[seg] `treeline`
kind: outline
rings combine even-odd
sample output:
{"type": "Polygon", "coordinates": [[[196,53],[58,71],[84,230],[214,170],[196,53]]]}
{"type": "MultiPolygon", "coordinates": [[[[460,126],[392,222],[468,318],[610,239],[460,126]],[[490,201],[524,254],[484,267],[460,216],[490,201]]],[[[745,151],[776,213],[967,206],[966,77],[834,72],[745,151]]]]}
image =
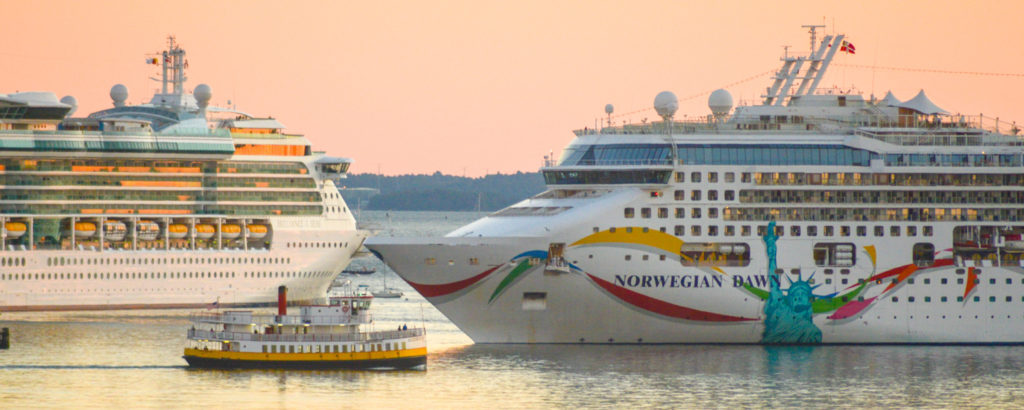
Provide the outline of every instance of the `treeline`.
{"type": "Polygon", "coordinates": [[[346,188],[341,191],[349,207],[374,210],[419,210],[442,211],[471,211],[475,210],[492,211],[500,209],[541,192],[546,188],[540,173],[493,174],[478,178],[472,178],[447,175],[436,172],[431,175],[423,174],[413,175],[383,176],[376,174],[351,174],[343,182],[346,188]]]}

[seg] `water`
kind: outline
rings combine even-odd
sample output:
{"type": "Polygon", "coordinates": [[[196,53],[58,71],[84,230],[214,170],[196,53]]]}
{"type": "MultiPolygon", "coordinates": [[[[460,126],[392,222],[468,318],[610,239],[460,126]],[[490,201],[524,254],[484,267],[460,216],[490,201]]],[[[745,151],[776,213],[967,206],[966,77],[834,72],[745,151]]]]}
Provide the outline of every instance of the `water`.
{"type": "MultiPolygon", "coordinates": [[[[428,330],[429,357],[427,370],[401,371],[217,371],[188,369],[181,357],[189,310],[166,310],[110,312],[4,313],[0,326],[12,328],[12,349],[0,352],[0,408],[179,408],[183,407],[238,408],[378,408],[721,407],[976,407],[1024,407],[1024,346],[852,346],[788,347],[689,345],[632,346],[574,345],[476,345],[377,260],[361,257],[355,264],[379,269],[375,275],[351,277],[352,283],[379,287],[384,280],[407,293],[402,299],[377,299],[373,309],[377,330],[424,322],[428,330]]],[[[359,220],[378,228],[378,235],[440,235],[481,216],[469,213],[363,212],[359,220]]]]}

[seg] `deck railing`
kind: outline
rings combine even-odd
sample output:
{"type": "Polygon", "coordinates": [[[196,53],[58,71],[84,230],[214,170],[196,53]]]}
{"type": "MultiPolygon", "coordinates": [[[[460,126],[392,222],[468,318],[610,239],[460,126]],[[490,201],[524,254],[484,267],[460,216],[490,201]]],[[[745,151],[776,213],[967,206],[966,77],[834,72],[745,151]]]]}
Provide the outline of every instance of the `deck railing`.
{"type": "Polygon", "coordinates": [[[267,334],[236,332],[224,332],[196,329],[189,329],[187,338],[195,340],[219,340],[242,341],[273,342],[372,342],[421,336],[425,335],[425,328],[413,328],[411,329],[354,333],[280,334],[267,334]]]}

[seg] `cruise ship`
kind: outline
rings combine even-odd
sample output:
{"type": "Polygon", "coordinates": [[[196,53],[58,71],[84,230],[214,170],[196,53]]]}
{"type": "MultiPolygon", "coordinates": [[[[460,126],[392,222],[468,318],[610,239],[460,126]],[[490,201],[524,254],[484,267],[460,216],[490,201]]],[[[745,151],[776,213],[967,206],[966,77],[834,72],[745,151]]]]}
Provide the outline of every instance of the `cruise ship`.
{"type": "Polygon", "coordinates": [[[266,304],[275,301],[278,286],[288,286],[297,301],[321,301],[335,276],[345,267],[365,239],[337,188],[352,161],[313,151],[308,138],[284,132],[284,126],[274,118],[258,118],[236,110],[211,106],[212,88],[202,83],[190,93],[185,91],[186,52],[170,36],[167,50],[145,61],[161,69],[161,87],[148,104],[128,105],[128,89],[119,83],[110,90],[113,107],[82,117],[72,117],[78,102],[70,95],[59,100],[50,92],[0,93],[0,311],[156,308],[266,304]]]}
{"type": "Polygon", "coordinates": [[[810,53],[786,56],[759,104],[733,107],[731,94],[718,89],[708,97],[711,114],[689,121],[674,121],[678,100],[669,91],[656,96],[654,106],[663,121],[581,129],[559,159],[542,167],[547,190],[438,238],[372,238],[365,244],[477,343],[735,343],[802,344],[888,343],[901,344],[1024,344],[1024,142],[1014,124],[987,117],[951,114],[932,102],[923,91],[907,101],[818,88],[835,55],[854,50],[843,34],[817,35],[812,27],[810,53]]]}

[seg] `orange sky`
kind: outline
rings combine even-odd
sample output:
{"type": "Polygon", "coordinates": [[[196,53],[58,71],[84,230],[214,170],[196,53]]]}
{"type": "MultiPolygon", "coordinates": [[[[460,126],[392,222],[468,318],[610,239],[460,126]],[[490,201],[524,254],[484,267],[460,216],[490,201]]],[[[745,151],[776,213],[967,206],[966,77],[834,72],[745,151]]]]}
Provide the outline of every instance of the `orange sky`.
{"type": "MultiPolygon", "coordinates": [[[[158,84],[146,79],[159,73],[143,59],[164,48],[167,34],[174,34],[189,54],[188,89],[205,82],[213,88],[213,105],[225,105],[230,98],[237,108],[258,116],[275,116],[293,131],[306,134],[318,150],[355,159],[351,172],[444,173],[473,176],[497,172],[536,171],[549,150],[556,154],[574,138],[570,130],[593,125],[607,103],[614,104],[618,113],[646,110],[629,118],[656,117],[650,107],[657,92],[670,89],[682,99],[678,115],[707,115],[706,92],[778,67],[783,44],[803,54],[809,46],[802,24],[825,24],[848,35],[858,54],[836,59],[839,64],[1012,74],[1017,76],[982,76],[833,67],[820,87],[854,87],[881,97],[888,89],[906,101],[923,87],[935,103],[950,112],[977,114],[1024,122],[1024,46],[1024,2],[870,1],[847,2],[677,1],[185,1],[42,1],[0,0],[2,45],[0,49],[0,92],[44,90],[77,97],[81,115],[111,106],[108,91],[115,82],[129,86],[129,103],[147,102],[158,84]]],[[[770,82],[766,76],[728,88],[736,100],[753,101],[770,82]]]]}

